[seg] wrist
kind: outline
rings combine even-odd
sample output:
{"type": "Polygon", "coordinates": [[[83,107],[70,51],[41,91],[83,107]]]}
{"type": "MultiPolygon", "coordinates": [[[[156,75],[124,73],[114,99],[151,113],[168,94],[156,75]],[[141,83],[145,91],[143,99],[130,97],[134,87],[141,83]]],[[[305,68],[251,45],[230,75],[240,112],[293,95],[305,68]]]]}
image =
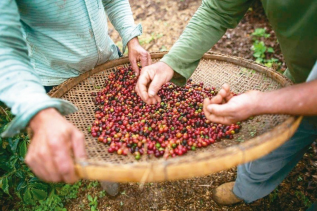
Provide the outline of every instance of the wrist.
{"type": "Polygon", "coordinates": [[[174,73],[174,70],[167,64],[161,61],[160,61],[156,63],[158,65],[158,69],[163,70],[168,73],[169,77],[170,76],[169,80],[173,77],[174,73]]]}
{"type": "Polygon", "coordinates": [[[131,39],[127,44],[128,48],[130,48],[136,45],[139,45],[138,37],[135,37],[131,39]]]}
{"type": "Polygon", "coordinates": [[[43,122],[47,120],[53,115],[59,114],[59,112],[54,108],[48,108],[40,111],[35,115],[34,115],[32,119],[30,120],[29,125],[32,130],[33,131],[37,129],[43,122]]]}
{"type": "Polygon", "coordinates": [[[250,104],[249,109],[251,112],[251,114],[252,116],[264,114],[266,113],[266,105],[264,97],[265,97],[265,93],[260,91],[254,90],[253,90],[248,93],[251,95],[251,98],[249,102],[250,104]]]}

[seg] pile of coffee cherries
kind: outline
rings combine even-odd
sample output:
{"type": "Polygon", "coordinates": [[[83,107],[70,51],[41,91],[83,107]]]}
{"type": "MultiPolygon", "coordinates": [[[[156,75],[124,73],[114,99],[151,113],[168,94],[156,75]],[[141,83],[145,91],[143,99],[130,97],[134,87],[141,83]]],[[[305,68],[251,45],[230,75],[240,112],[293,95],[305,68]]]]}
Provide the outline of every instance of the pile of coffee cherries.
{"type": "Polygon", "coordinates": [[[98,141],[103,143],[109,145],[108,152],[120,155],[128,155],[130,152],[138,160],[145,154],[168,158],[178,156],[185,154],[190,150],[195,150],[209,145],[221,140],[223,138],[232,139],[234,134],[239,132],[241,127],[240,123],[229,125],[225,125],[213,123],[206,119],[203,112],[203,100],[208,97],[211,98],[217,94],[216,88],[203,88],[203,83],[195,84],[190,80],[184,87],[179,87],[169,82],[161,88],[158,94],[161,98],[161,103],[153,105],[148,105],[144,103],[135,91],[135,87],[137,79],[131,67],[121,67],[111,74],[105,82],[104,87],[101,91],[92,93],[96,107],[95,112],[95,120],[89,130],[93,137],[98,137],[98,141]]]}

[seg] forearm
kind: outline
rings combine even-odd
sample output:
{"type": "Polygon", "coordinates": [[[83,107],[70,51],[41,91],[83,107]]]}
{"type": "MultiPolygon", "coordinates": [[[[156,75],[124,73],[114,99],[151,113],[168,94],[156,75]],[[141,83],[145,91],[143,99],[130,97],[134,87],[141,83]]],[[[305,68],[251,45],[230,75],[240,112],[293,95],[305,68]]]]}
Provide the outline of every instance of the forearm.
{"type": "Polygon", "coordinates": [[[22,36],[20,20],[17,6],[15,1],[5,0],[0,2],[0,100],[10,107],[12,112],[16,117],[10,124],[7,129],[2,135],[5,136],[11,136],[17,133],[26,126],[32,117],[41,110],[50,107],[56,108],[62,113],[67,113],[74,112],[75,108],[69,103],[65,101],[57,99],[53,99],[46,95],[45,91],[38,77],[33,72],[33,70],[29,60],[26,44],[22,36]]]}
{"type": "Polygon", "coordinates": [[[279,114],[302,115],[317,115],[317,80],[315,80],[307,83],[303,83],[288,87],[277,90],[270,92],[262,93],[258,93],[257,97],[257,101],[254,115],[265,114],[279,114]]]}
{"type": "Polygon", "coordinates": [[[163,57],[162,61],[167,64],[177,73],[171,81],[179,85],[184,85],[187,79],[192,75],[204,53],[205,53],[223,36],[227,28],[234,28],[243,16],[251,3],[251,1],[245,0],[230,1],[204,0],[202,4],[190,21],[180,38],[174,45],[169,53],[163,57]],[[179,77],[180,74],[183,78],[179,77]]]}
{"type": "Polygon", "coordinates": [[[135,25],[133,16],[130,5],[128,0],[103,0],[104,7],[109,19],[119,33],[122,39],[123,48],[123,52],[124,52],[128,42],[133,38],[138,36],[142,34],[142,28],[140,24],[139,25],[135,25]]]}

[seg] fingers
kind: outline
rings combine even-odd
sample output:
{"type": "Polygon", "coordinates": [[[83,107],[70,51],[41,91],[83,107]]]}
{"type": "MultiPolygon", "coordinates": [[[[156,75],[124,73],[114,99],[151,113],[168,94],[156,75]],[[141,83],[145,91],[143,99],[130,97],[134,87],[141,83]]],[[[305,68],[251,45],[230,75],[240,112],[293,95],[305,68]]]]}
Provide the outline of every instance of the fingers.
{"type": "Polygon", "coordinates": [[[232,91],[231,93],[230,86],[228,84],[224,84],[222,87],[223,90],[225,90],[225,95],[223,96],[226,102],[228,102],[233,96],[232,91]]]}
{"type": "Polygon", "coordinates": [[[75,158],[80,160],[82,159],[86,159],[87,157],[85,147],[85,141],[83,133],[76,129],[75,128],[72,134],[72,146],[75,158]]]}
{"type": "Polygon", "coordinates": [[[165,82],[166,81],[162,81],[165,79],[162,79],[162,78],[155,75],[153,80],[151,82],[149,86],[149,90],[148,93],[150,97],[152,97],[156,96],[158,92],[162,86],[165,82]]]}
{"type": "Polygon", "coordinates": [[[40,163],[37,161],[39,161],[38,157],[34,152],[34,150],[31,150],[31,147],[29,147],[28,152],[25,158],[25,161],[28,166],[32,169],[33,173],[37,175],[37,177],[38,177],[44,181],[50,181],[51,178],[49,178],[50,174],[47,172],[45,168],[38,168],[38,167],[40,163]]]}
{"type": "Polygon", "coordinates": [[[207,106],[207,110],[211,113],[219,116],[226,116],[231,114],[232,112],[231,105],[227,104],[220,104],[222,105],[216,104],[211,104],[207,106]]]}
{"type": "Polygon", "coordinates": [[[40,136],[34,136],[31,143],[36,142],[42,141],[45,144],[30,144],[27,155],[25,161],[27,164],[38,177],[44,181],[49,182],[60,182],[61,178],[58,172],[56,165],[55,165],[50,152],[49,148],[46,143],[45,138],[46,137],[40,136]]]}
{"type": "Polygon", "coordinates": [[[210,113],[207,108],[208,105],[211,104],[211,100],[209,98],[205,98],[203,104],[203,111],[205,115],[205,116],[209,116],[210,114],[210,113]]]}
{"type": "Polygon", "coordinates": [[[157,94],[159,90],[164,83],[164,81],[162,81],[162,78],[155,75],[154,74],[154,78],[151,82],[151,77],[149,72],[146,71],[148,70],[144,70],[144,74],[142,73],[137,84],[137,88],[138,87],[136,90],[142,100],[148,104],[155,104],[162,101],[161,100],[161,99],[157,94]],[[147,90],[147,87],[150,82],[149,88],[147,90]]]}
{"type": "Polygon", "coordinates": [[[148,65],[151,65],[152,63],[151,56],[149,52],[148,54],[148,65]]]}
{"type": "Polygon", "coordinates": [[[129,58],[133,71],[134,71],[136,76],[138,76],[140,72],[140,70],[137,64],[137,61],[135,57],[134,57],[130,59],[129,58]]]}
{"type": "Polygon", "coordinates": [[[50,142],[51,152],[52,150],[53,159],[60,175],[63,181],[67,182],[68,183],[73,183],[77,181],[78,179],[77,175],[75,174],[74,165],[73,161],[70,155],[71,155],[71,148],[72,146],[70,141],[68,140],[71,138],[70,135],[67,135],[60,138],[63,140],[52,138],[51,138],[50,142]]]}
{"type": "Polygon", "coordinates": [[[211,114],[208,116],[206,116],[207,119],[215,123],[225,124],[228,125],[233,123],[235,122],[231,121],[228,117],[213,115],[215,114],[211,114]]]}
{"type": "Polygon", "coordinates": [[[155,96],[156,102],[154,103],[160,103],[161,102],[161,98],[157,95],[155,96]]]}
{"type": "Polygon", "coordinates": [[[204,104],[204,110],[206,118],[211,121],[216,123],[227,124],[232,124],[233,122],[229,111],[227,107],[227,104],[220,104],[222,105],[216,104],[210,104],[206,106],[204,104]],[[205,111],[206,109],[206,113],[205,111]]]}
{"type": "Polygon", "coordinates": [[[222,85],[222,90],[223,88],[226,92],[230,92],[230,86],[229,85],[225,83],[225,84],[222,85]]]}
{"type": "Polygon", "coordinates": [[[232,112],[231,105],[227,104],[211,104],[207,105],[204,105],[204,110],[206,118],[211,121],[223,124],[230,124],[234,123],[232,119],[232,112]],[[205,111],[206,109],[206,113],[205,111]]]}
{"type": "Polygon", "coordinates": [[[233,96],[230,90],[230,88],[228,84],[224,84],[222,87],[222,88],[215,97],[212,98],[210,103],[213,104],[220,104],[228,102],[233,96]]]}
{"type": "Polygon", "coordinates": [[[143,101],[147,103],[149,98],[148,91],[147,87],[151,80],[150,76],[146,70],[147,69],[143,69],[139,78],[136,86],[136,90],[138,94],[141,98],[143,101]]]}
{"type": "Polygon", "coordinates": [[[36,175],[43,180],[50,182],[58,182],[63,181],[69,183],[75,182],[78,178],[75,173],[74,164],[72,157],[72,153],[77,159],[85,158],[86,156],[83,134],[76,128],[65,120],[55,109],[48,109],[42,111],[33,118],[30,126],[34,133],[34,135],[30,144],[25,161],[36,175]]]}
{"type": "Polygon", "coordinates": [[[223,101],[223,97],[219,94],[217,95],[210,100],[210,104],[221,104],[223,101]]]}
{"type": "Polygon", "coordinates": [[[151,64],[151,57],[149,53],[147,52],[146,52],[142,54],[140,58],[140,60],[142,67],[145,67],[151,64]]]}

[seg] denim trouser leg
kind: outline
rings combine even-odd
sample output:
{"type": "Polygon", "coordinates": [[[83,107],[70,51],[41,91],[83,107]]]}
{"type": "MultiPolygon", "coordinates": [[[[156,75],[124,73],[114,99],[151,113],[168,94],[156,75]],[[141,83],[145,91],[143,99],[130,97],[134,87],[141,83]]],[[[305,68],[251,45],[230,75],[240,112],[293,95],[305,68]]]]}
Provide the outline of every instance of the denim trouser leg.
{"type": "Polygon", "coordinates": [[[316,125],[312,124],[308,121],[309,117],[304,117],[303,120],[298,129],[290,140],[274,151],[267,155],[257,160],[238,166],[237,177],[233,191],[235,195],[242,199],[247,203],[252,202],[265,196],[272,192],[284,179],[300,160],[308,148],[317,138],[317,129],[316,125]]]}

